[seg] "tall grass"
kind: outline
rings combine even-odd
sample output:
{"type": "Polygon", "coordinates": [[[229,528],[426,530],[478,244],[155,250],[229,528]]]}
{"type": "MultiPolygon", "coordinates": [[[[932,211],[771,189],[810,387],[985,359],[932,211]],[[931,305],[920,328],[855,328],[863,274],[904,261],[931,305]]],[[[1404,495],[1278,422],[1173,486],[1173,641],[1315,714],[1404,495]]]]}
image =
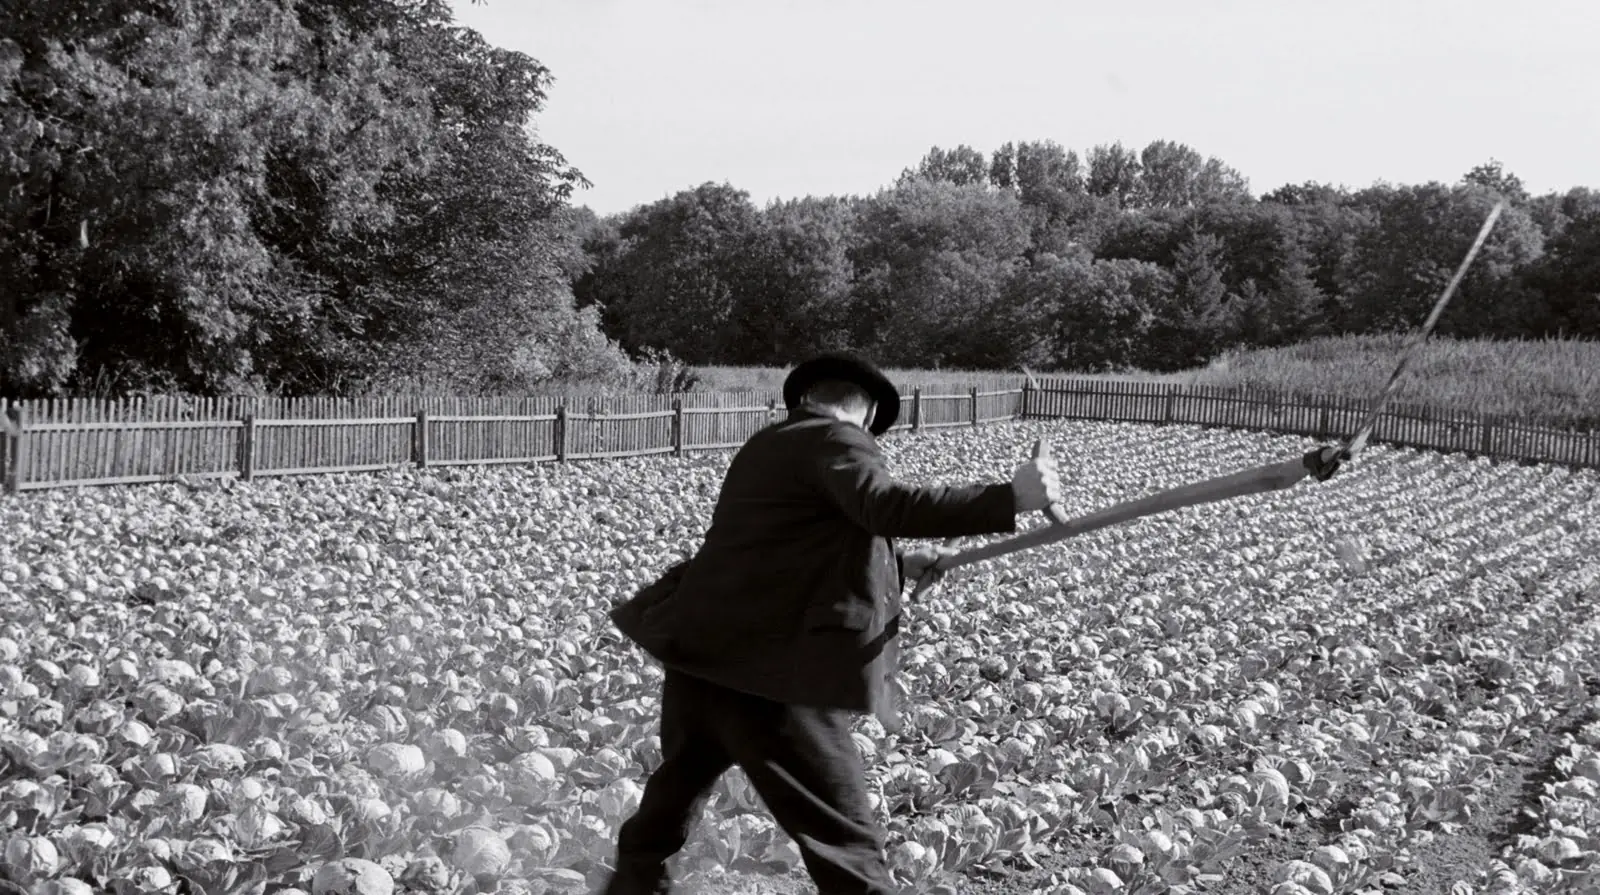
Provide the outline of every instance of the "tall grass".
{"type": "MultiPolygon", "coordinates": [[[[963,391],[969,387],[1018,388],[1027,380],[1022,370],[990,371],[942,369],[938,370],[895,368],[885,368],[884,373],[898,386],[904,388],[920,387],[928,394],[943,388],[963,391]]],[[[791,368],[767,367],[708,366],[695,368],[700,388],[719,391],[778,391],[791,368]]],[[[1120,374],[1097,374],[1091,378],[1119,379],[1145,381],[1188,381],[1189,374],[1154,374],[1134,371],[1120,374]]],[[[1057,375],[1034,370],[1036,376],[1057,375]]],[[[1071,374],[1082,377],[1088,374],[1071,374]]]]}
{"type": "MultiPolygon", "coordinates": [[[[1456,340],[1442,337],[1430,339],[1409,366],[1393,400],[1448,413],[1490,414],[1530,424],[1578,429],[1600,429],[1600,342],[1571,339],[1521,340],[1456,340]]],[[[1036,370],[1035,375],[1164,382],[1269,391],[1308,397],[1325,395],[1363,400],[1376,394],[1392,373],[1407,337],[1403,335],[1327,337],[1280,348],[1244,350],[1228,353],[1204,368],[1172,373],[1129,371],[1099,375],[1036,370]]],[[[980,387],[1015,388],[1025,380],[1021,371],[922,370],[897,368],[884,371],[901,387],[922,387],[925,392],[980,387]]],[[[710,366],[695,368],[699,388],[714,391],[778,391],[788,368],[710,366]]]]}
{"type": "MultiPolygon", "coordinates": [[[[1583,429],[1600,429],[1600,342],[1569,339],[1523,340],[1457,340],[1438,337],[1429,341],[1409,365],[1394,400],[1444,411],[1495,415],[1536,424],[1583,429]]],[[[1402,335],[1323,338],[1281,348],[1234,352],[1191,374],[1196,384],[1271,390],[1301,395],[1331,395],[1364,399],[1376,393],[1391,375],[1407,337],[1402,335]]]]}

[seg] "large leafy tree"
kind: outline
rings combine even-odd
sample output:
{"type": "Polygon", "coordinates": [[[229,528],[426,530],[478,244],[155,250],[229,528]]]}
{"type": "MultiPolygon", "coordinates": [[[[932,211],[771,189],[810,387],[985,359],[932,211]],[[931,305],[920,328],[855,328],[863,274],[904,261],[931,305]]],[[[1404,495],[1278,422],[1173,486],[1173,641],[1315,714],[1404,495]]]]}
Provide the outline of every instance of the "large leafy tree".
{"type": "Polygon", "coordinates": [[[632,351],[660,350],[694,362],[782,364],[813,350],[851,347],[855,340],[852,248],[857,242],[858,202],[837,198],[809,198],[777,203],[759,212],[742,191],[706,183],[665,200],[585,226],[584,247],[591,261],[575,283],[578,299],[587,308],[601,309],[606,328],[632,351]]]}
{"type": "Polygon", "coordinates": [[[1144,202],[1150,208],[1174,208],[1191,207],[1197,203],[1199,179],[1205,160],[1198,152],[1189,146],[1171,141],[1157,140],[1147,145],[1140,154],[1144,202]]]}
{"type": "MultiPolygon", "coordinates": [[[[1491,206],[1500,197],[1496,191],[1477,184],[1454,186],[1433,183],[1406,187],[1374,187],[1355,196],[1357,203],[1371,207],[1376,222],[1362,233],[1356,244],[1348,311],[1368,331],[1405,331],[1420,323],[1463,259],[1491,206]]],[[[1542,255],[1544,238],[1526,210],[1514,206],[1507,209],[1461,284],[1460,294],[1439,324],[1439,333],[1464,337],[1523,334],[1529,297],[1515,273],[1542,255]]]]}
{"type": "Polygon", "coordinates": [[[629,350],[662,349],[688,362],[703,364],[724,362],[742,324],[739,318],[745,291],[763,286],[752,256],[758,253],[762,219],[746,192],[729,186],[707,183],[616,218],[614,234],[593,245],[597,258],[594,269],[578,283],[580,301],[600,307],[608,331],[629,350]]]}
{"type": "MultiPolygon", "coordinates": [[[[558,256],[573,249],[559,222],[567,191],[582,178],[526,130],[543,99],[549,73],[528,57],[489,48],[475,33],[453,26],[447,4],[428,0],[232,4],[214,0],[17,0],[0,11],[0,263],[9,290],[0,299],[0,390],[33,395],[88,388],[180,388],[203,393],[252,389],[325,390],[384,373],[444,372],[493,384],[570,366],[567,349],[543,352],[555,365],[538,360],[538,342],[569,344],[577,333],[598,331],[572,309],[558,256]]],[[[579,338],[592,362],[615,362],[602,340],[579,338]]]]}
{"type": "Polygon", "coordinates": [[[903,171],[899,179],[902,183],[915,179],[923,179],[947,182],[959,185],[969,185],[986,183],[989,177],[989,165],[983,154],[964,143],[949,151],[936,146],[932,147],[915,168],[903,171]]]}
{"type": "Polygon", "coordinates": [[[1099,260],[1049,256],[1015,280],[1012,287],[1017,304],[1038,309],[1038,331],[1043,340],[1028,359],[1048,369],[1095,372],[1128,367],[1139,361],[1141,352],[1148,346],[1161,309],[1170,303],[1174,284],[1171,272],[1158,265],[1131,259],[1099,260]]]}
{"type": "Polygon", "coordinates": [[[1557,221],[1546,245],[1546,254],[1527,268],[1525,275],[1528,285],[1539,297],[1538,325],[1531,335],[1600,338],[1600,192],[1582,188],[1569,191],[1551,204],[1555,210],[1557,221]]]}
{"type": "Polygon", "coordinates": [[[1005,144],[993,153],[989,181],[998,188],[1012,190],[1031,214],[1033,231],[1030,257],[1047,254],[1063,256],[1072,254],[1077,247],[1093,244],[1117,211],[1109,203],[1088,194],[1084,167],[1076,152],[1065,149],[1054,141],[1044,140],[1005,144]]]}
{"type": "Polygon", "coordinates": [[[1086,186],[1089,194],[1106,199],[1120,208],[1132,208],[1140,205],[1142,192],[1141,179],[1143,171],[1139,153],[1119,143],[1097,145],[1088,152],[1088,171],[1086,179],[1086,186]]]}
{"type": "Polygon", "coordinates": [[[1475,167],[1462,177],[1463,184],[1477,185],[1493,191],[1509,200],[1520,203],[1528,200],[1529,196],[1520,178],[1505,169],[1503,164],[1497,160],[1493,159],[1475,167]]]}
{"type": "Polygon", "coordinates": [[[1029,244],[1029,217],[1014,195],[979,185],[958,185],[947,182],[916,179],[880,193],[864,203],[859,228],[861,238],[852,257],[856,273],[855,344],[874,349],[889,363],[923,366],[1009,366],[1020,333],[1027,325],[1009,304],[1004,286],[1017,269],[1029,244]]]}
{"type": "Polygon", "coordinates": [[[419,3],[408,11],[423,27],[408,27],[406,6],[365,0],[355,5],[357,16],[389,15],[377,25],[394,36],[390,51],[418,85],[428,85],[432,163],[419,176],[394,178],[383,193],[393,203],[393,214],[380,238],[345,241],[338,256],[356,263],[348,284],[370,327],[361,335],[383,346],[404,346],[373,359],[379,369],[421,363],[427,371],[495,390],[549,377],[582,378],[613,368],[617,359],[598,338],[598,316],[574,312],[569,276],[582,251],[569,224],[571,190],[585,181],[554,149],[532,137],[531,121],[542,107],[551,76],[535,59],[491,46],[476,32],[452,25],[445,3],[419,3]]]}
{"type": "Polygon", "coordinates": [[[785,364],[816,350],[851,348],[856,337],[852,329],[854,271],[849,252],[857,237],[858,204],[845,199],[809,197],[770,205],[760,217],[733,311],[734,333],[725,355],[730,362],[758,364],[785,364]]]}
{"type": "Polygon", "coordinates": [[[424,129],[414,114],[383,117],[376,111],[409,98],[407,86],[371,40],[344,34],[317,48],[291,10],[276,4],[19,2],[6,6],[0,96],[5,104],[4,218],[0,223],[0,256],[15,287],[7,298],[4,386],[15,391],[52,391],[85,374],[195,388],[239,385],[255,373],[252,350],[269,338],[267,320],[295,320],[311,313],[316,290],[287,288],[298,272],[279,262],[254,225],[272,206],[273,159],[295,144],[335,162],[323,170],[329,201],[321,211],[328,221],[350,224],[374,213],[376,180],[385,168],[405,168],[419,146],[424,129]],[[319,84],[296,74],[320,63],[329,73],[319,84]],[[356,130],[362,114],[374,116],[366,132],[356,130]]]}

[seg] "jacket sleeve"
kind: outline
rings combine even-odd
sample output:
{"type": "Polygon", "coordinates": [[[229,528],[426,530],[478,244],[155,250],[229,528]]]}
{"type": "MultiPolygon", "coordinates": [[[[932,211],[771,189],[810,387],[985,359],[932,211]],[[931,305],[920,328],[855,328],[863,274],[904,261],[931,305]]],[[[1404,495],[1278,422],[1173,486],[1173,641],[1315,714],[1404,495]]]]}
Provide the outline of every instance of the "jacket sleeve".
{"type": "Polygon", "coordinates": [[[849,425],[830,426],[821,441],[814,470],[828,499],[856,524],[878,536],[896,538],[943,538],[1015,531],[1015,498],[1009,483],[982,485],[915,487],[895,481],[888,470],[879,447],[868,433],[849,425]]]}

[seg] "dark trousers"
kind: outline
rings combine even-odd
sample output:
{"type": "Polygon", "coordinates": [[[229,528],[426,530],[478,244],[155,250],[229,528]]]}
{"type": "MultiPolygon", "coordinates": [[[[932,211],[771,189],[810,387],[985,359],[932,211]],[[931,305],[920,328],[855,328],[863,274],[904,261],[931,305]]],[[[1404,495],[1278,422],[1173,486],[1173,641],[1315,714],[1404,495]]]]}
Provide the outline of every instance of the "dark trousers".
{"type": "Polygon", "coordinates": [[[663,895],[671,890],[664,863],[683,847],[717,780],[737,762],[779,826],[796,842],[820,895],[888,895],[895,892],[885,859],[883,832],[868,804],[862,758],[851,736],[851,715],[845,711],[783,704],[741,693],[668,669],[663,687],[660,730],[663,761],[646,783],[638,810],[619,830],[616,869],[603,895],[663,895]]]}

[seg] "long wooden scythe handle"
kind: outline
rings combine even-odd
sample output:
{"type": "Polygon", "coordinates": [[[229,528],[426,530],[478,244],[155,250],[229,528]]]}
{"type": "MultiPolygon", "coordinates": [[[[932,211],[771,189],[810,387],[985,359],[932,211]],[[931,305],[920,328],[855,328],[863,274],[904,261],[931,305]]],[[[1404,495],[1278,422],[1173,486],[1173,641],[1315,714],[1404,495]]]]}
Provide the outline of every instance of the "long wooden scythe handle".
{"type": "Polygon", "coordinates": [[[1103,528],[1146,516],[1190,506],[1287,488],[1308,477],[1309,471],[1300,457],[1291,461],[1269,464],[1128,501],[1054,525],[1039,527],[1003,540],[972,548],[938,561],[934,568],[920,578],[912,594],[914,600],[950,569],[1004,556],[1015,552],[1061,541],[1103,528]]]}

